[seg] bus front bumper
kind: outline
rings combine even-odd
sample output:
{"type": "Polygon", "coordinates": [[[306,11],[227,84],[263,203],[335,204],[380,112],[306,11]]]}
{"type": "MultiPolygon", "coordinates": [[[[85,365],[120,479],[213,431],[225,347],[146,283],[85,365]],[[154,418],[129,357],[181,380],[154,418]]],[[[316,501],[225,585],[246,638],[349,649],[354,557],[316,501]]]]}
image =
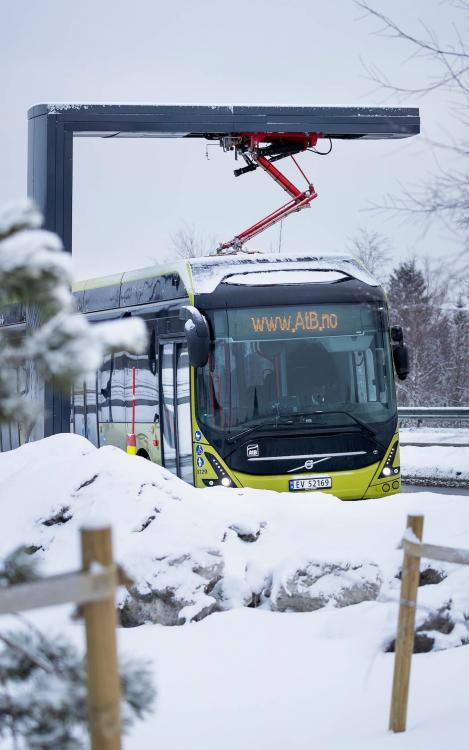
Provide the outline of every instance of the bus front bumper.
{"type": "Polygon", "coordinates": [[[317,492],[322,492],[333,495],[343,500],[353,500],[379,498],[399,493],[401,484],[399,475],[395,475],[390,478],[378,479],[376,475],[379,463],[364,468],[349,471],[330,473],[323,472],[286,475],[254,475],[237,472],[231,472],[238,486],[272,490],[279,492],[287,492],[293,495],[306,492],[310,494],[317,492]],[[332,486],[327,489],[301,490],[290,491],[290,479],[304,479],[325,476],[330,477],[332,486]]]}

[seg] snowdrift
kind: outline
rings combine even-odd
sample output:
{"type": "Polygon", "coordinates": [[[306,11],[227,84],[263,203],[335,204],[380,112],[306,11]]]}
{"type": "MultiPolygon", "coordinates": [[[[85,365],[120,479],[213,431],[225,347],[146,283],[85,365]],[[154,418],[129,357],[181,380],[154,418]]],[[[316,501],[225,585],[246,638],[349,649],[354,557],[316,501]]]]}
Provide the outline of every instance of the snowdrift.
{"type": "MultiPolygon", "coordinates": [[[[406,445],[401,445],[402,480],[415,484],[440,486],[469,487],[469,447],[467,446],[468,434],[464,430],[460,430],[458,436],[448,430],[449,435],[448,439],[456,442],[466,440],[466,445],[434,445],[430,443],[432,434],[430,430],[425,431],[421,430],[422,440],[429,439],[429,444],[424,446],[406,445]]],[[[441,433],[436,430],[432,433],[436,438],[436,442],[441,441],[441,433]]],[[[413,434],[420,438],[420,433],[416,430],[413,434]]],[[[412,433],[408,430],[406,434],[407,440],[412,433]]]]}
{"type": "MultiPolygon", "coordinates": [[[[246,489],[193,489],[161,467],[112,447],[98,448],[76,435],[57,435],[0,456],[0,499],[2,519],[0,559],[22,544],[39,557],[44,575],[76,568],[79,563],[79,528],[90,521],[107,520],[114,526],[115,555],[135,581],[132,587],[120,591],[119,606],[124,627],[150,622],[172,625],[201,619],[213,612],[244,607],[258,607],[280,611],[310,611],[326,607],[340,608],[374,599],[383,609],[390,608],[389,626],[383,636],[383,649],[392,648],[402,554],[395,548],[403,533],[407,512],[425,513],[425,538],[435,543],[463,547],[469,544],[469,504],[454,496],[423,493],[362,502],[344,502],[323,493],[288,494],[246,489]]],[[[423,566],[417,623],[421,635],[417,642],[418,650],[438,649],[467,642],[466,616],[469,612],[469,569],[461,567],[434,563],[423,566]]]]}

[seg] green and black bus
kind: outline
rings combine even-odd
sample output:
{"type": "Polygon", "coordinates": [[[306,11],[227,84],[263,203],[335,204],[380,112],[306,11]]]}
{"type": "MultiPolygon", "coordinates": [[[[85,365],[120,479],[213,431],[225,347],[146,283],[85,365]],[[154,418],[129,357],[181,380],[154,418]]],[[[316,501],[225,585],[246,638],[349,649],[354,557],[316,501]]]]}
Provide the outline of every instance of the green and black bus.
{"type": "Polygon", "coordinates": [[[72,399],[71,429],[99,446],[110,444],[126,448],[134,411],[135,453],[158,463],[197,487],[225,486],[263,488],[287,492],[321,490],[345,499],[378,498],[400,491],[398,424],[394,375],[404,378],[408,371],[407,354],[399,326],[390,327],[385,293],[376,280],[352,256],[247,254],[241,253],[184,260],[80,283],[74,290],[78,310],[94,321],[136,316],[144,319],[149,335],[148,351],[139,357],[123,352],[107,357],[98,373],[75,388],[72,399]]]}

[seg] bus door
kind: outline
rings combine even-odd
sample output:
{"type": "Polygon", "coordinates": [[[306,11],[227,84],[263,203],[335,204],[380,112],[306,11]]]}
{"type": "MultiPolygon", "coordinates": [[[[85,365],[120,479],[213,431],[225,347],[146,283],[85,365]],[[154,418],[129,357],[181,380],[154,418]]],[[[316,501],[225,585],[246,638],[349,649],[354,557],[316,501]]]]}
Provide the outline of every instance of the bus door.
{"type": "Polygon", "coordinates": [[[192,440],[192,434],[190,404],[190,376],[187,344],[181,340],[163,341],[160,347],[160,382],[161,386],[160,403],[160,418],[162,438],[163,465],[170,471],[189,483],[193,483],[192,440]]]}

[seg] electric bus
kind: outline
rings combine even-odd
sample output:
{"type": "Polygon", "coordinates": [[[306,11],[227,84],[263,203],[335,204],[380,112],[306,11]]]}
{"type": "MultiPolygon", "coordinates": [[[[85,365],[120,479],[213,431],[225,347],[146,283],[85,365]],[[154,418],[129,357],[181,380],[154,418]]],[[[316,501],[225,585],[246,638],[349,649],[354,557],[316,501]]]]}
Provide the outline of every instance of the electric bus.
{"type": "Polygon", "coordinates": [[[94,321],[139,316],[148,329],[148,351],[140,357],[123,352],[108,356],[95,376],[76,386],[72,394],[71,429],[99,446],[111,444],[126,449],[129,432],[135,435],[134,453],[162,465],[184,480],[200,488],[213,486],[262,488],[286,492],[323,491],[344,499],[380,498],[400,491],[398,420],[394,376],[405,378],[409,366],[401,327],[390,327],[385,293],[376,280],[352,256],[277,255],[236,253],[177,261],[162,268],[153,267],[82,282],[74,290],[78,310],[94,321]]]}

